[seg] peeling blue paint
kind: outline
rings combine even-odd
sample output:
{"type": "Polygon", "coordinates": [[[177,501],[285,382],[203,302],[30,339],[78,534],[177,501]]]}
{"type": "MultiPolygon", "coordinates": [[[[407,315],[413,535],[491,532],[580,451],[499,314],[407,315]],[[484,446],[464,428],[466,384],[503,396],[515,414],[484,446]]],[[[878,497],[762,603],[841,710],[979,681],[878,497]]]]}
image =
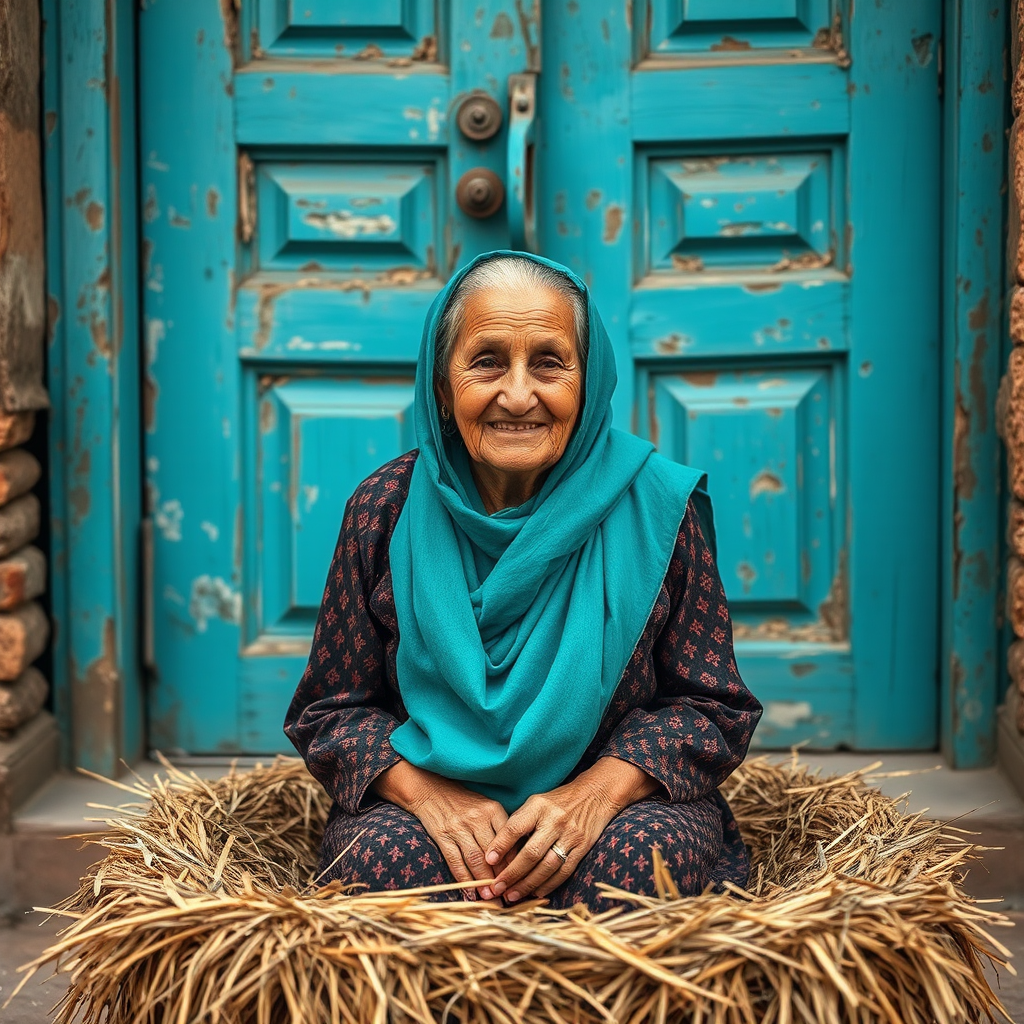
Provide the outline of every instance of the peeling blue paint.
{"type": "Polygon", "coordinates": [[[54,706],[62,728],[65,762],[113,776],[121,771],[120,759],[137,760],[143,750],[141,678],[136,640],[138,596],[136,580],[139,515],[136,254],[134,39],[135,3],[125,0],[83,6],[70,0],[43,0],[45,69],[44,91],[47,110],[60,112],[46,141],[47,249],[51,309],[63,311],[52,330],[48,383],[52,397],[50,479],[53,514],[53,602],[58,627],[54,643],[54,706]]]}
{"type": "MultiPolygon", "coordinates": [[[[946,6],[945,89],[946,177],[943,285],[943,522],[941,556],[944,601],[941,640],[941,745],[952,766],[973,769],[991,764],[995,756],[995,712],[999,676],[997,586],[1000,541],[999,450],[993,412],[1002,365],[1004,206],[1001,190],[1005,179],[1005,94],[991,85],[1003,79],[1008,12],[1006,0],[978,5],[952,0],[946,6]]],[[[915,39],[912,50],[919,58],[930,53],[915,39]]]]}

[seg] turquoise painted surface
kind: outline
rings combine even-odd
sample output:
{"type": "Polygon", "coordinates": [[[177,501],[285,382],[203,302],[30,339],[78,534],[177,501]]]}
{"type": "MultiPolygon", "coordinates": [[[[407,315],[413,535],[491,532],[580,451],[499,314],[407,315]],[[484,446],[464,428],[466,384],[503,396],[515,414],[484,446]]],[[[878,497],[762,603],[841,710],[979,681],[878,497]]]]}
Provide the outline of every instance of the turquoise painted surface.
{"type": "Polygon", "coordinates": [[[237,27],[201,0],[148,0],[140,16],[148,501],[155,528],[155,674],[150,719],[154,746],[193,752],[283,750],[280,719],[301,669],[344,501],[357,479],[411,445],[408,413],[412,365],[427,304],[450,271],[476,253],[525,235],[526,196],[479,221],[455,205],[455,183],[470,168],[524,168],[522,133],[509,131],[508,76],[529,71],[537,77],[533,206],[538,250],[575,268],[594,288],[616,347],[620,377],[615,416],[674,456],[707,467],[720,522],[720,566],[734,610],[741,667],[766,706],[759,744],[927,748],[937,741],[938,519],[914,514],[939,485],[938,271],[939,107],[935,46],[941,32],[939,0],[903,0],[859,9],[837,35],[830,5],[746,3],[546,3],[539,27],[512,2],[426,4],[302,4],[243,3],[237,27]],[[478,88],[492,94],[506,112],[500,131],[487,142],[469,142],[456,127],[459,100],[478,88]]]}
{"type": "Polygon", "coordinates": [[[200,2],[184,4],[155,0],[139,12],[141,169],[146,505],[154,526],[154,676],[150,700],[149,743],[158,750],[240,751],[239,682],[243,525],[241,402],[243,387],[235,339],[235,276],[240,273],[236,248],[238,170],[233,132],[233,72],[219,5],[200,2]]]}
{"type": "Polygon", "coordinates": [[[137,458],[139,429],[137,265],[135,146],[135,9],[129,0],[104,4],[43,0],[47,278],[50,318],[47,382],[53,405],[50,413],[51,577],[53,617],[54,708],[62,729],[64,762],[113,777],[144,753],[144,704],[138,645],[140,481],[137,458]]]}
{"type": "Polygon", "coordinates": [[[996,706],[1003,696],[999,686],[1001,653],[998,637],[1002,503],[999,492],[1001,453],[994,420],[995,394],[1005,363],[1002,353],[1005,225],[1006,111],[1003,77],[1009,5],[1003,1],[978,6],[953,0],[946,5],[946,108],[944,112],[946,194],[945,198],[946,234],[943,252],[943,432],[953,456],[943,473],[942,577],[943,581],[941,739],[944,752],[955,767],[974,768],[991,764],[995,758],[996,706]]]}
{"type": "Polygon", "coordinates": [[[939,188],[940,138],[937,46],[942,34],[940,4],[884,0],[868,10],[862,5],[850,24],[848,49],[853,57],[849,158],[850,218],[849,267],[851,278],[850,332],[856,346],[849,364],[849,462],[851,643],[855,656],[854,736],[866,748],[889,748],[899,736],[907,747],[921,748],[935,744],[937,724],[935,693],[937,636],[938,524],[933,509],[922,510],[924,496],[937,493],[942,448],[937,443],[936,399],[939,383],[939,188]]]}

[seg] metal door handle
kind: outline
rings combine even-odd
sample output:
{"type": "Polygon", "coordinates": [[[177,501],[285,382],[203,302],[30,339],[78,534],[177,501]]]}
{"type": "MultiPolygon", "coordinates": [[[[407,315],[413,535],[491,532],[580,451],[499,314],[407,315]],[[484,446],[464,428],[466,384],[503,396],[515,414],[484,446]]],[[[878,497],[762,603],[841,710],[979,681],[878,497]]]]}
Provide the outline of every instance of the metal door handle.
{"type": "Polygon", "coordinates": [[[534,197],[534,141],[536,98],[536,72],[509,75],[510,110],[507,149],[507,174],[506,178],[508,219],[511,249],[534,252],[536,248],[534,197]]]}

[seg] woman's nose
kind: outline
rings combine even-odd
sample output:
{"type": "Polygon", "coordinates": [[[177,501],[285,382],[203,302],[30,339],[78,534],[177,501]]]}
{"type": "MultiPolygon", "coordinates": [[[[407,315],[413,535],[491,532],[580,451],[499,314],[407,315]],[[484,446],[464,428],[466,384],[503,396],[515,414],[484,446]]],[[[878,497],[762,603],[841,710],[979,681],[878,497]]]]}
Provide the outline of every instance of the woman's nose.
{"type": "Polygon", "coordinates": [[[520,416],[525,414],[538,404],[538,399],[532,387],[528,374],[523,370],[512,368],[502,382],[502,387],[497,397],[498,405],[512,415],[520,416]]]}

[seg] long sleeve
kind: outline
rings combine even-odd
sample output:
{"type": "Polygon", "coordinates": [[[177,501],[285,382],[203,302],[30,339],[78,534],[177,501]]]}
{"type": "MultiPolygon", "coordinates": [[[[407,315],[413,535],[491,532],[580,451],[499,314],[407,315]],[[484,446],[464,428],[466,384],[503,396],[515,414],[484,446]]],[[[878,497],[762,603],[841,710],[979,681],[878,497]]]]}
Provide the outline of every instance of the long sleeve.
{"type": "Polygon", "coordinates": [[[626,714],[600,752],[602,756],[613,756],[636,765],[662,784],[672,802],[688,802],[710,795],[742,761],[761,713],[761,706],[742,682],[734,656],[731,621],[721,580],[693,507],[689,506],[681,524],[665,583],[671,599],[670,613],[652,648],[657,684],[655,700],[626,714]]]}
{"type": "Polygon", "coordinates": [[[399,720],[388,709],[384,646],[369,608],[369,585],[360,552],[360,530],[373,502],[369,492],[361,487],[348,502],[317,621],[309,660],[287,713],[284,730],[314,776],[347,814],[356,814],[371,783],[384,770],[400,760],[388,741],[399,720]]]}

